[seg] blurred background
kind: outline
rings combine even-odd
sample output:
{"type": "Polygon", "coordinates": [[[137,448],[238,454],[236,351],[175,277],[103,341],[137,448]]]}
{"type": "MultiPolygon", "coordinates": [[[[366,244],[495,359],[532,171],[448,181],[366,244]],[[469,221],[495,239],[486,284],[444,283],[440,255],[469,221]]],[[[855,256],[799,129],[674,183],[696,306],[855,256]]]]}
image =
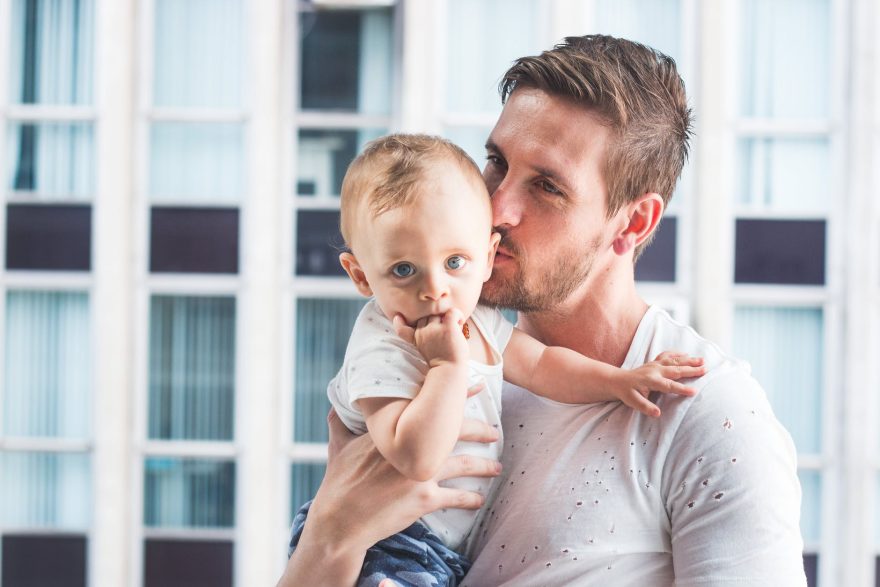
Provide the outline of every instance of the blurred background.
{"type": "Polygon", "coordinates": [[[642,295],[749,362],[799,449],[805,567],[812,585],[880,586],[880,343],[880,84],[880,6],[868,0],[0,0],[0,544],[0,586],[242,586],[275,584],[286,560],[287,529],[294,509],[313,494],[326,460],[325,385],[338,368],[360,300],[337,265],[338,192],[346,166],[366,141],[393,130],[439,133],[463,145],[482,166],[484,141],[500,110],[496,82],[513,59],[545,49],[566,35],[600,32],[639,40],[673,56],[680,66],[696,116],[695,149],[659,234],[636,268],[642,295]]]}

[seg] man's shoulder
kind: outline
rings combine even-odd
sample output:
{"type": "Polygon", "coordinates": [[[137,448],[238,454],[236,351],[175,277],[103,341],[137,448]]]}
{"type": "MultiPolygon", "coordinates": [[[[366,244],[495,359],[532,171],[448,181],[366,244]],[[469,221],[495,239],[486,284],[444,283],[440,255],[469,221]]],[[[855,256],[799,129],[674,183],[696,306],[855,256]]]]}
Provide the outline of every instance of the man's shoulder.
{"type": "Polygon", "coordinates": [[[730,430],[737,419],[743,422],[751,421],[750,416],[762,416],[754,420],[775,428],[779,426],[772,411],[765,392],[761,385],[752,375],[749,363],[726,352],[717,344],[701,336],[691,327],[677,322],[666,313],[661,311],[654,316],[653,333],[650,343],[649,360],[664,350],[674,350],[704,358],[707,374],[686,383],[699,391],[695,397],[683,398],[666,394],[657,399],[661,408],[669,417],[669,426],[676,430],[682,426],[686,429],[678,434],[691,435],[705,433],[716,428],[720,431],[730,430]]]}
{"type": "Polygon", "coordinates": [[[724,373],[733,372],[748,376],[752,369],[747,362],[736,357],[723,350],[718,344],[702,336],[692,327],[677,321],[666,312],[661,309],[652,307],[647,317],[650,321],[649,328],[646,336],[649,347],[645,360],[652,360],[660,352],[672,350],[703,358],[709,371],[708,375],[717,370],[724,373]]]}

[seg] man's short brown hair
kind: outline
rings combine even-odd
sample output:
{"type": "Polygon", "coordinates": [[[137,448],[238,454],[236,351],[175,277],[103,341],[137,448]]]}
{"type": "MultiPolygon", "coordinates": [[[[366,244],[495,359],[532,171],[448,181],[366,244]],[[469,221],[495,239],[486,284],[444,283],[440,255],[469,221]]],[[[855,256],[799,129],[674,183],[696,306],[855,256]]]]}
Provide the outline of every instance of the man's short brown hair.
{"type": "Polygon", "coordinates": [[[340,209],[340,229],[346,245],[350,247],[357,215],[363,203],[369,206],[365,209],[374,217],[387,211],[407,205],[417,196],[419,182],[425,179],[428,168],[446,160],[457,165],[480,186],[484,186],[479,167],[461,148],[444,138],[422,134],[390,134],[369,142],[359,156],[350,165],[342,182],[340,209]]]}
{"type": "MultiPolygon", "coordinates": [[[[517,60],[505,74],[498,86],[504,103],[519,86],[534,88],[555,96],[569,99],[601,117],[612,130],[612,142],[607,145],[603,173],[608,190],[608,213],[610,217],[623,206],[647,193],[656,192],[668,203],[687,158],[692,121],[691,111],[688,106],[683,82],[678,74],[674,60],[664,54],[638,43],[603,35],[588,35],[581,37],[568,37],[560,44],[538,56],[523,57],[517,60]]],[[[644,242],[636,252],[637,256],[648,242],[644,242]]]]}

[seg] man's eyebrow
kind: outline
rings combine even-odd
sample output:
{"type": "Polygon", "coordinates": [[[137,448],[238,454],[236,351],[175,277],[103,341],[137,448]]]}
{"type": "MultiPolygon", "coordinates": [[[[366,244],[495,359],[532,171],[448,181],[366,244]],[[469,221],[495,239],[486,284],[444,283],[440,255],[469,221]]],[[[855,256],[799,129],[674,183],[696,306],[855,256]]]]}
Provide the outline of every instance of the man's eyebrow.
{"type": "Polygon", "coordinates": [[[494,141],[493,142],[490,137],[485,143],[484,148],[488,151],[497,153],[502,154],[501,150],[494,141]]]}

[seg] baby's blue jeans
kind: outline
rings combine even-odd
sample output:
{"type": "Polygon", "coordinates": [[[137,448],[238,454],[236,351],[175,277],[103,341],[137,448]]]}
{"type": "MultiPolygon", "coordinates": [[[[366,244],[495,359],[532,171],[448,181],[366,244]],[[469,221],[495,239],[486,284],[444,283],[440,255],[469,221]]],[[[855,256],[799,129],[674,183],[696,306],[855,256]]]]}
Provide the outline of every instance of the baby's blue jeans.
{"type": "MultiPolygon", "coordinates": [[[[455,587],[465,575],[470,566],[469,560],[446,546],[439,537],[420,522],[416,522],[405,530],[379,542],[367,551],[357,587],[376,587],[380,581],[387,578],[392,580],[402,587],[455,587]]],[[[289,556],[293,553],[299,541],[311,502],[307,502],[297,513],[293,521],[289,549],[289,556]]]]}

